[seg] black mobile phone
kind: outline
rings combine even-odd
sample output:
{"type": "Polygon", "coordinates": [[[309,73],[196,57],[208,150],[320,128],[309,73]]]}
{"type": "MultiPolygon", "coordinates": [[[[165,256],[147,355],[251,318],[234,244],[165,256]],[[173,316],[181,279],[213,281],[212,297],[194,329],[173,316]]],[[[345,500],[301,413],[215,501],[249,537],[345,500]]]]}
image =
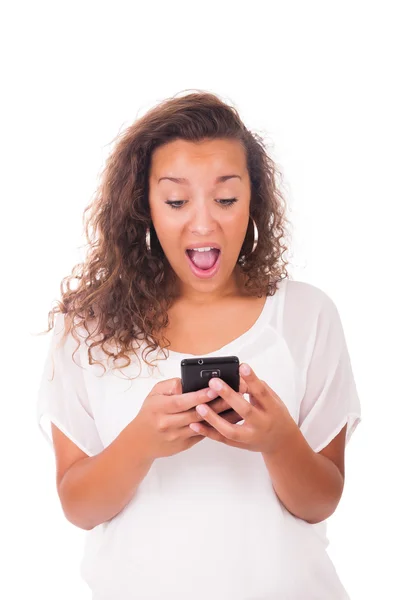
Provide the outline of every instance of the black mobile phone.
{"type": "Polygon", "coordinates": [[[216,356],[214,357],[184,358],[181,362],[181,371],[182,393],[196,391],[208,387],[209,380],[213,377],[218,377],[228,384],[231,388],[238,392],[240,383],[239,366],[239,360],[237,356],[216,356]]]}

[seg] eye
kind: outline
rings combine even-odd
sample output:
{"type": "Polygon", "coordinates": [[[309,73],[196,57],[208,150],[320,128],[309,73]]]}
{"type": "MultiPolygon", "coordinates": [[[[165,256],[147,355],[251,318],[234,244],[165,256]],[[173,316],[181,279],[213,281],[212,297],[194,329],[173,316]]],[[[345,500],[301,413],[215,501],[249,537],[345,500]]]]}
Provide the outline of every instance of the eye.
{"type": "Polygon", "coordinates": [[[174,201],[166,200],[168,201],[164,202],[172,207],[170,208],[177,209],[181,208],[181,207],[185,201],[174,201]],[[174,206],[177,204],[179,204],[179,206],[174,206]]]}
{"type": "Polygon", "coordinates": [[[238,201],[238,198],[232,198],[230,199],[221,199],[217,202],[219,202],[223,208],[227,208],[232,205],[238,201]]]}
{"type": "MultiPolygon", "coordinates": [[[[238,201],[238,198],[232,198],[228,199],[217,199],[217,201],[223,208],[227,208],[232,205],[238,201]]],[[[180,201],[175,201],[167,200],[165,203],[171,206],[172,209],[178,209],[182,207],[187,201],[182,200],[180,201]]]]}

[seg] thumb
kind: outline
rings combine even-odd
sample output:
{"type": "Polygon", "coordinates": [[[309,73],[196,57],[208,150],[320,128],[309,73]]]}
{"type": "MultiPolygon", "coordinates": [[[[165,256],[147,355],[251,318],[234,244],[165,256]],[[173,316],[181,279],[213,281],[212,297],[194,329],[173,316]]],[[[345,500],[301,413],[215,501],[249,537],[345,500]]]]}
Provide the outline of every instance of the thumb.
{"type": "Polygon", "coordinates": [[[157,383],[157,392],[166,395],[173,395],[182,393],[182,387],[180,378],[172,378],[170,379],[164,380],[157,383]]]}
{"type": "Polygon", "coordinates": [[[181,379],[177,377],[178,378],[173,378],[173,382],[171,395],[180,394],[182,394],[182,384],[181,379]]]}

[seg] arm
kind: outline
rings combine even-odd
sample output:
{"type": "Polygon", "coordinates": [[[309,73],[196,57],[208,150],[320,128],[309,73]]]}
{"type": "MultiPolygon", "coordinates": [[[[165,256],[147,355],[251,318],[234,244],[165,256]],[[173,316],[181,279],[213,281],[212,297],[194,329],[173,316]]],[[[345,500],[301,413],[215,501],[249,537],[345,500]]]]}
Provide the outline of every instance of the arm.
{"type": "Polygon", "coordinates": [[[346,426],[336,437],[321,453],[314,452],[302,434],[297,425],[290,441],[273,454],[261,453],[272,480],[275,491],[287,510],[297,517],[314,524],[324,520],[334,513],[342,495],[344,484],[344,451],[346,426]]]}
{"type": "Polygon", "coordinates": [[[208,425],[191,424],[191,428],[210,438],[228,445],[261,453],[270,476],[275,492],[288,511],[299,518],[314,524],[324,520],[334,512],[342,495],[344,484],[344,456],[346,427],[319,453],[314,452],[285,405],[276,393],[264,381],[259,379],[248,365],[241,365],[241,375],[244,379],[243,392],[237,393],[223,381],[217,378],[210,379],[209,387],[218,391],[221,396],[245,422],[241,426],[229,424],[206,405],[197,405],[197,409],[208,425]],[[250,403],[243,398],[244,392],[250,394],[250,403]]]}
{"type": "Polygon", "coordinates": [[[90,457],[86,455],[73,444],[62,432],[52,425],[54,443],[59,457],[69,454],[70,459],[75,455],[74,463],[65,470],[58,466],[57,488],[64,514],[69,521],[82,529],[89,530],[100,524],[113,518],[126,506],[133,497],[137,488],[148,472],[154,460],[147,456],[145,445],[141,438],[133,420],[119,435],[113,442],[97,455],[90,457]]]}

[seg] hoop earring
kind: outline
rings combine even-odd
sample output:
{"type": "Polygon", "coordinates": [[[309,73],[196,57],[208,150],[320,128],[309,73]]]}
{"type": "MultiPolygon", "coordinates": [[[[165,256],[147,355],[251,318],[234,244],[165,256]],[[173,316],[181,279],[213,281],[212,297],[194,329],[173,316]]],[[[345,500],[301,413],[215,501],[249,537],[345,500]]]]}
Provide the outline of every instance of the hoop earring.
{"type": "Polygon", "coordinates": [[[148,226],[146,229],[145,241],[146,239],[146,247],[148,252],[151,253],[151,246],[150,233],[150,229],[148,226]]]}
{"type": "Polygon", "coordinates": [[[255,250],[258,244],[258,229],[254,220],[253,217],[249,217],[252,219],[253,225],[253,246],[251,251],[250,254],[252,254],[255,250]]]}
{"type": "MultiPolygon", "coordinates": [[[[258,229],[254,220],[250,215],[250,219],[252,220],[253,226],[253,244],[252,249],[248,256],[250,256],[255,250],[258,244],[258,229]]],[[[239,263],[242,264],[244,263],[246,259],[246,255],[243,254],[239,259],[239,263]]]]}

